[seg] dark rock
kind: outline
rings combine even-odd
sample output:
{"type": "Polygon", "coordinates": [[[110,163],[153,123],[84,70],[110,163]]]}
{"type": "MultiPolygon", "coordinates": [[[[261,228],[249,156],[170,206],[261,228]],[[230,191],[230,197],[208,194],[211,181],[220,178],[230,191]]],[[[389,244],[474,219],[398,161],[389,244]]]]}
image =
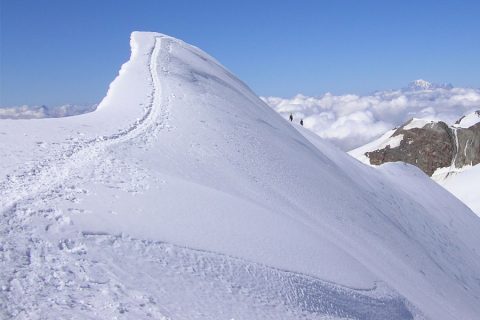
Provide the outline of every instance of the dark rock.
{"type": "MultiPolygon", "coordinates": [[[[398,147],[391,148],[388,144],[385,148],[364,153],[370,160],[371,164],[378,165],[388,162],[402,161],[414,165],[418,167],[430,176],[439,168],[452,166],[458,168],[468,165],[475,165],[480,163],[480,122],[468,128],[452,127],[443,122],[434,122],[427,124],[422,128],[403,129],[411,121],[409,121],[393,133],[392,137],[403,134],[403,138],[398,147]]],[[[461,118],[457,123],[460,123],[461,118]]]]}
{"type": "Polygon", "coordinates": [[[456,129],[458,140],[458,150],[453,160],[455,167],[459,168],[468,165],[475,165],[480,163],[480,122],[468,128],[460,128],[456,129]]]}

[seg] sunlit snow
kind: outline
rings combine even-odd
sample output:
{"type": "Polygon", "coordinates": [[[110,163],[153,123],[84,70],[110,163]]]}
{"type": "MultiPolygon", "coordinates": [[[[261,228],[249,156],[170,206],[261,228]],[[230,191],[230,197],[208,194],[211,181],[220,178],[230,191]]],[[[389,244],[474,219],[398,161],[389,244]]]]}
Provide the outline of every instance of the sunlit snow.
{"type": "Polygon", "coordinates": [[[480,313],[480,220],[467,207],[416,168],[401,164],[387,164],[378,170],[361,163],[304,128],[290,124],[262,101],[244,84],[205,52],[176,39],[158,33],[134,32],[131,38],[132,55],[110,86],[108,93],[95,112],[67,118],[32,120],[0,120],[0,180],[2,220],[0,226],[0,318],[143,319],[475,319],[480,313]]]}

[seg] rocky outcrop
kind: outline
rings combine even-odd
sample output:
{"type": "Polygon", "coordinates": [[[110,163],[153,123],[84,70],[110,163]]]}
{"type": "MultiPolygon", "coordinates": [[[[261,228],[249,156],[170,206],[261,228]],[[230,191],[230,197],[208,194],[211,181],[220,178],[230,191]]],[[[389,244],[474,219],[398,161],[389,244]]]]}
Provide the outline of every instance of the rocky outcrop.
{"type": "Polygon", "coordinates": [[[428,122],[424,121],[423,125],[412,125],[413,119],[408,122],[396,130],[389,139],[392,141],[401,139],[400,143],[392,144],[384,143],[385,147],[370,151],[365,153],[371,164],[378,165],[387,162],[402,161],[414,165],[418,167],[430,176],[434,173],[436,169],[446,167],[457,168],[461,168],[467,165],[475,165],[480,163],[480,112],[478,111],[472,115],[468,115],[468,121],[462,118],[455,125],[450,126],[443,122],[428,122]],[[465,127],[464,123],[473,125],[465,127]],[[479,120],[475,123],[475,117],[479,120]],[[403,135],[403,138],[398,136],[403,135]]]}
{"type": "MultiPolygon", "coordinates": [[[[454,162],[455,167],[459,168],[468,165],[475,165],[480,163],[480,122],[468,128],[454,128],[458,140],[457,147],[458,149],[455,155],[454,162]]],[[[480,117],[480,111],[479,114],[480,117]]]]}

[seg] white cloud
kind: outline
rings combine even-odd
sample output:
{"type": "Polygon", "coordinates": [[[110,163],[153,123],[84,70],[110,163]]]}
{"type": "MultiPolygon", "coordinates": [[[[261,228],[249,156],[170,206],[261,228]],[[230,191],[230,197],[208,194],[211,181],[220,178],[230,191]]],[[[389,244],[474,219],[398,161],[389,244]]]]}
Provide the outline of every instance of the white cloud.
{"type": "MultiPolygon", "coordinates": [[[[452,124],[462,116],[466,114],[480,109],[480,89],[466,88],[455,88],[449,85],[434,85],[424,81],[416,81],[406,88],[395,90],[376,92],[370,95],[361,96],[352,94],[338,95],[327,93],[319,97],[310,97],[299,94],[290,99],[275,97],[260,97],[270,106],[286,118],[292,113],[297,122],[303,117],[305,126],[324,138],[331,141],[344,150],[350,150],[365,144],[377,138],[387,131],[404,123],[412,117],[433,120],[440,120],[452,124]]],[[[0,119],[27,119],[61,117],[71,116],[94,111],[97,105],[88,106],[66,105],[54,107],[24,105],[16,107],[0,107],[0,119]]]]}
{"type": "Polygon", "coordinates": [[[54,118],[72,116],[89,112],[94,111],[98,105],[85,106],[71,105],[66,105],[53,107],[41,106],[30,106],[26,105],[13,107],[0,107],[0,119],[29,119],[50,118],[54,118]]]}
{"type": "Polygon", "coordinates": [[[297,122],[303,117],[305,126],[324,138],[330,140],[344,150],[350,150],[371,141],[391,129],[404,123],[412,117],[444,121],[451,124],[465,114],[480,109],[480,89],[466,88],[455,88],[450,85],[434,85],[424,81],[418,81],[403,89],[377,92],[370,95],[361,96],[352,94],[342,95],[335,95],[327,93],[319,97],[309,97],[300,94],[290,99],[275,97],[261,97],[265,102],[286,118],[292,113],[297,122]]]}

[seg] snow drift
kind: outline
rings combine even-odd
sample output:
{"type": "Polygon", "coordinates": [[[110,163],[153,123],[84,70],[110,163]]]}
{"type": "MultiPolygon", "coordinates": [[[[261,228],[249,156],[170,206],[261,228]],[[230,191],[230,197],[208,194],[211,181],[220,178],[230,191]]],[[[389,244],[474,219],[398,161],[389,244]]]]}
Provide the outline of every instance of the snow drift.
{"type": "Polygon", "coordinates": [[[179,40],[157,33],[135,32],[131,36],[132,55],[110,87],[106,97],[93,113],[67,118],[36,121],[10,120],[1,121],[2,162],[0,166],[2,259],[0,309],[6,317],[54,314],[71,318],[149,317],[168,318],[355,319],[474,319],[480,312],[480,221],[469,209],[414,167],[399,164],[385,165],[379,171],[364,165],[304,129],[294,127],[261,101],[250,89],[206,53],[179,40]]]}

